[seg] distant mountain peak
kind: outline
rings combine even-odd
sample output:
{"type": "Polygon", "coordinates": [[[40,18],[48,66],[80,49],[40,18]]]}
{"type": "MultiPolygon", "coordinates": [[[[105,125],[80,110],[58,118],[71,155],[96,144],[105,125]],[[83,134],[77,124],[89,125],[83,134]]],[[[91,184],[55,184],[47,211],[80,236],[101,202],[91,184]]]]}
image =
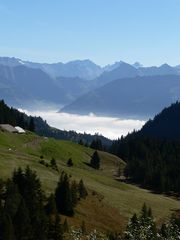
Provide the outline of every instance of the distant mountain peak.
{"type": "Polygon", "coordinates": [[[139,62],[138,61],[133,64],[131,65],[134,67],[138,69],[139,68],[144,66],[139,62]]]}
{"type": "Polygon", "coordinates": [[[165,63],[163,64],[158,68],[172,68],[169,64],[165,63]]]}
{"type": "Polygon", "coordinates": [[[106,65],[103,69],[105,70],[103,71],[108,71],[109,72],[114,70],[122,65],[128,64],[126,63],[125,62],[120,60],[121,61],[117,61],[112,64],[110,64],[106,65]]]}

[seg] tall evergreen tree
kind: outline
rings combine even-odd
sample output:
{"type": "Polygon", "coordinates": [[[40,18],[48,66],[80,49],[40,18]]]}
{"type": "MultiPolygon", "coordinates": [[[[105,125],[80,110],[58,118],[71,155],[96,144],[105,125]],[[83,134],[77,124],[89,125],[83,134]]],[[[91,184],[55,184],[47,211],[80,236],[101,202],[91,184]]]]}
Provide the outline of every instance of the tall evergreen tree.
{"type": "Polygon", "coordinates": [[[27,239],[27,240],[31,239],[32,235],[32,228],[30,219],[28,210],[23,199],[21,199],[21,202],[18,209],[14,219],[14,223],[15,229],[16,237],[18,240],[22,240],[27,239]]]}
{"type": "Polygon", "coordinates": [[[3,208],[1,208],[0,211],[0,239],[5,240],[16,240],[14,229],[14,228],[11,217],[9,216],[3,208]]]}
{"type": "Polygon", "coordinates": [[[100,159],[99,155],[97,151],[95,151],[91,159],[90,163],[93,168],[98,169],[100,168],[100,159]]]}
{"type": "Polygon", "coordinates": [[[17,185],[16,185],[10,180],[8,180],[8,182],[6,184],[5,200],[4,207],[6,212],[11,218],[13,220],[16,214],[21,202],[21,196],[18,190],[17,185]]]}
{"type": "Polygon", "coordinates": [[[68,216],[73,216],[74,214],[73,204],[72,199],[72,195],[70,185],[69,178],[67,174],[63,172],[60,178],[55,192],[55,196],[57,208],[59,212],[68,216]]]}
{"type": "Polygon", "coordinates": [[[38,238],[40,240],[44,240],[47,230],[47,218],[44,211],[43,201],[44,197],[41,187],[41,184],[39,179],[37,176],[36,172],[32,171],[28,166],[24,172],[20,169],[19,169],[13,173],[13,180],[15,184],[17,184],[19,191],[23,198],[25,202],[27,208],[29,212],[29,216],[31,221],[32,229],[33,229],[32,238],[33,240],[38,238]]]}

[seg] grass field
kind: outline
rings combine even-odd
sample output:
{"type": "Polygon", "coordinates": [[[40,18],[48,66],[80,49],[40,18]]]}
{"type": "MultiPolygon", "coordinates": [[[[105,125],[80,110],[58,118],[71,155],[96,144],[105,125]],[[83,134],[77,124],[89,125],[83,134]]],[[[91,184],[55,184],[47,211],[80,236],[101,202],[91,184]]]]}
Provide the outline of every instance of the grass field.
{"type": "Polygon", "coordinates": [[[180,208],[180,201],[161,195],[152,193],[147,190],[128,184],[119,182],[114,176],[117,170],[119,162],[121,165],[126,164],[116,156],[103,152],[98,152],[101,159],[101,170],[93,170],[88,164],[93,153],[93,150],[68,141],[59,141],[52,139],[37,136],[33,134],[21,135],[0,132],[0,177],[6,179],[11,176],[12,171],[19,166],[24,167],[28,165],[36,171],[41,180],[43,188],[47,194],[54,190],[60,174],[56,171],[39,163],[40,157],[42,154],[45,162],[49,163],[52,157],[56,159],[59,169],[71,174],[73,179],[79,180],[82,178],[90,193],[87,200],[80,202],[76,210],[76,217],[69,219],[69,222],[74,225],[80,225],[82,220],[85,220],[89,228],[98,228],[101,230],[106,230],[109,228],[117,230],[121,228],[130,216],[135,212],[139,212],[144,202],[151,207],[156,220],[160,222],[168,217],[175,210],[180,208]],[[75,166],[70,168],[66,166],[66,162],[71,157],[75,166]],[[92,190],[97,192],[94,197],[92,194],[92,190]]]}

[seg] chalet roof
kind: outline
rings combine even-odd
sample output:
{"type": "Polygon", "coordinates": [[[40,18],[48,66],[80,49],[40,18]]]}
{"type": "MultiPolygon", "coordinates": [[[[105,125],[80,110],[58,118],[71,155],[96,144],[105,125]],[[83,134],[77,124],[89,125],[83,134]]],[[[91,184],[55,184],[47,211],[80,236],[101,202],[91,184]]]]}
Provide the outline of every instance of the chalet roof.
{"type": "Polygon", "coordinates": [[[8,132],[14,133],[18,133],[18,130],[16,128],[9,124],[0,124],[0,129],[1,129],[8,132]]]}
{"type": "Polygon", "coordinates": [[[18,132],[19,133],[25,133],[25,130],[22,128],[18,126],[15,126],[15,128],[18,132]]]}

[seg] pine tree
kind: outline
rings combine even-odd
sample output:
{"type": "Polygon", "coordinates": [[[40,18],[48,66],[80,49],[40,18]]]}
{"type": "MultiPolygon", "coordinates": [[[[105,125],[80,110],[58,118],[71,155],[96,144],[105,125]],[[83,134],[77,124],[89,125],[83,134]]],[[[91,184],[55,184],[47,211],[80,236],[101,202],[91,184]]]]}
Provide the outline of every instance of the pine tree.
{"type": "Polygon", "coordinates": [[[41,184],[39,179],[37,176],[36,172],[32,171],[28,166],[23,173],[22,169],[18,169],[18,171],[14,171],[13,176],[13,180],[15,184],[17,184],[19,191],[23,198],[25,202],[25,204],[29,212],[29,215],[32,227],[32,239],[34,240],[38,239],[40,240],[44,240],[47,232],[47,218],[45,214],[43,203],[44,195],[41,188],[41,184]]]}
{"type": "Polygon", "coordinates": [[[14,228],[11,217],[9,216],[3,208],[1,208],[0,211],[0,239],[5,240],[16,240],[14,229],[14,228]]]}
{"type": "Polygon", "coordinates": [[[21,196],[16,185],[10,180],[8,180],[8,182],[6,184],[5,200],[4,207],[6,212],[11,218],[13,220],[16,214],[18,209],[21,202],[21,196]]]}
{"type": "Polygon", "coordinates": [[[85,199],[88,194],[88,193],[85,187],[82,179],[81,179],[78,185],[79,194],[80,198],[84,198],[85,199]]]}
{"type": "Polygon", "coordinates": [[[99,155],[97,151],[95,151],[91,159],[90,163],[93,168],[98,169],[100,168],[100,159],[99,155]]]}
{"type": "Polygon", "coordinates": [[[70,187],[69,178],[67,174],[63,172],[61,175],[60,179],[57,186],[55,193],[55,196],[57,208],[59,212],[68,216],[73,216],[74,214],[73,204],[72,200],[72,196],[70,187]]]}
{"type": "Polygon", "coordinates": [[[148,217],[148,212],[146,204],[144,202],[141,212],[141,217],[144,218],[148,217]]]}
{"type": "Polygon", "coordinates": [[[157,234],[156,227],[155,223],[153,219],[152,213],[151,212],[151,217],[148,216],[148,213],[146,205],[144,204],[141,211],[141,214],[138,218],[136,214],[133,215],[133,216],[130,220],[127,226],[124,239],[127,240],[139,240],[143,239],[150,240],[157,240],[157,234]]]}
{"type": "Polygon", "coordinates": [[[21,199],[21,202],[18,209],[14,219],[14,224],[15,228],[16,238],[20,240],[23,239],[31,239],[32,234],[32,230],[31,223],[28,210],[23,199],[21,199]]]}

